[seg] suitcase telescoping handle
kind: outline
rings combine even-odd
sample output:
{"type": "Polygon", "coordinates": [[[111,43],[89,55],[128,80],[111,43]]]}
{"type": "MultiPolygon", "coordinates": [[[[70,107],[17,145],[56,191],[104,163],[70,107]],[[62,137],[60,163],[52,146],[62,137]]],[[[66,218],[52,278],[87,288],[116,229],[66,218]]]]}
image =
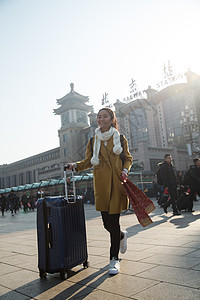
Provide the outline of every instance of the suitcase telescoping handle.
{"type": "Polygon", "coordinates": [[[65,196],[68,203],[75,203],[76,201],[76,195],[75,180],[74,175],[74,171],[72,168],[72,173],[73,189],[73,195],[74,201],[69,201],[68,193],[67,182],[66,171],[69,167],[67,164],[64,168],[64,173],[65,189],[65,196]]]}

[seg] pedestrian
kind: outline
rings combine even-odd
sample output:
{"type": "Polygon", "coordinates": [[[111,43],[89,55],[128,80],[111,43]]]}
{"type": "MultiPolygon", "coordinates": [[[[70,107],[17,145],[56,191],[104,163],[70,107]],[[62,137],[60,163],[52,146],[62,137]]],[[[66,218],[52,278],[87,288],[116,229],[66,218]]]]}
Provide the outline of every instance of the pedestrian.
{"type": "Polygon", "coordinates": [[[4,216],[4,212],[6,207],[6,198],[3,193],[2,195],[1,193],[0,202],[0,206],[2,214],[2,216],[4,216]]]}
{"type": "Polygon", "coordinates": [[[6,211],[10,210],[10,207],[9,194],[6,198],[6,208],[5,209],[6,211]]]}
{"type": "Polygon", "coordinates": [[[24,212],[26,212],[28,208],[28,198],[26,194],[26,192],[24,192],[21,198],[21,201],[23,205],[24,212]]]}
{"type": "Polygon", "coordinates": [[[130,154],[128,147],[128,143],[125,137],[120,135],[117,128],[117,120],[114,112],[109,108],[101,108],[97,115],[97,121],[98,127],[95,131],[95,135],[92,141],[92,148],[91,143],[89,139],[86,150],[86,157],[81,161],[74,163],[68,163],[67,166],[70,169],[74,168],[78,172],[94,166],[93,177],[94,175],[94,191],[96,210],[101,212],[102,219],[104,227],[110,234],[110,239],[111,243],[110,248],[110,260],[109,275],[119,274],[119,251],[125,254],[127,247],[127,231],[121,231],[120,226],[120,213],[124,210],[128,209],[128,200],[121,183],[122,179],[126,179],[132,163],[132,157],[130,154]],[[123,142],[121,139],[122,136],[123,142]]]}
{"type": "Polygon", "coordinates": [[[21,206],[20,203],[20,199],[18,195],[16,195],[16,205],[15,203],[16,207],[16,209],[18,212],[21,206]]]}
{"type": "Polygon", "coordinates": [[[199,157],[193,159],[194,165],[191,165],[189,170],[190,178],[190,179],[188,183],[190,191],[189,193],[188,202],[188,211],[190,212],[194,212],[193,207],[193,202],[196,196],[196,193],[199,197],[200,195],[200,159],[199,157]]]}
{"type": "Polygon", "coordinates": [[[29,209],[33,211],[34,211],[35,205],[34,196],[32,192],[31,192],[28,199],[29,205],[29,209]]]}
{"type": "Polygon", "coordinates": [[[11,189],[11,193],[8,195],[8,199],[10,207],[11,215],[14,216],[14,211],[16,214],[17,200],[16,194],[15,194],[13,189],[11,189]]]}
{"type": "Polygon", "coordinates": [[[182,214],[178,211],[176,204],[177,196],[177,181],[176,174],[174,168],[174,167],[172,164],[172,156],[169,154],[165,154],[163,163],[159,163],[160,170],[159,168],[159,174],[164,190],[167,189],[168,192],[171,199],[162,205],[165,213],[167,213],[167,209],[172,203],[173,215],[178,215],[182,214]]]}

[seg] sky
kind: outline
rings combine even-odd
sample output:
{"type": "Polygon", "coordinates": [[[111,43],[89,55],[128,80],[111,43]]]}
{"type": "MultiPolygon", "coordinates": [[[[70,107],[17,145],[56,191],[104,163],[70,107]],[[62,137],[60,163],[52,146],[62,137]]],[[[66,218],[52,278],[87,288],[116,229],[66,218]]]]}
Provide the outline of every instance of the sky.
{"type": "Polygon", "coordinates": [[[175,73],[184,73],[189,68],[194,72],[200,75],[200,61],[199,57],[200,49],[199,35],[200,21],[199,15],[200,7],[200,0],[194,0],[89,0],[0,0],[0,130],[1,134],[0,159],[0,165],[7,164],[32,156],[59,146],[58,130],[61,126],[60,116],[54,114],[52,110],[59,107],[55,101],[70,92],[70,83],[74,83],[75,91],[85,96],[89,96],[89,105],[93,105],[95,112],[101,107],[101,100],[104,93],[108,93],[109,103],[114,103],[117,99],[121,101],[130,95],[130,84],[132,79],[136,80],[138,90],[143,90],[150,86],[156,89],[157,83],[163,80],[163,66],[170,60],[175,73]]]}

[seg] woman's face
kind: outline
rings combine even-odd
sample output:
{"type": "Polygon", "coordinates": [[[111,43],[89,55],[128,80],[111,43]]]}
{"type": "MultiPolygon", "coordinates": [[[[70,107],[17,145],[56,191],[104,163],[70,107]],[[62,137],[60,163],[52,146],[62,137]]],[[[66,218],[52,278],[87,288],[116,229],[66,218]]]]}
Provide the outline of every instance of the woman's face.
{"type": "Polygon", "coordinates": [[[101,131],[101,132],[105,132],[109,130],[112,124],[111,116],[107,110],[102,110],[98,113],[97,118],[97,123],[101,131]]]}

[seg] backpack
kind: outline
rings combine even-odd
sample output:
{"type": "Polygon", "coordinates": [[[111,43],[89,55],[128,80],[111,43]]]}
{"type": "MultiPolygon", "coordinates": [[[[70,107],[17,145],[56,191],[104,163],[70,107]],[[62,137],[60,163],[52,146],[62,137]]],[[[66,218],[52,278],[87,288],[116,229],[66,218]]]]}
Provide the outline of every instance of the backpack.
{"type": "MultiPolygon", "coordinates": [[[[122,149],[123,149],[120,155],[120,157],[122,161],[122,167],[124,164],[125,159],[124,148],[124,139],[122,134],[120,134],[120,141],[122,149]]],[[[90,143],[92,154],[93,156],[93,137],[90,138],[90,143]]]]}
{"type": "Polygon", "coordinates": [[[161,176],[161,168],[159,168],[156,174],[157,178],[157,181],[158,185],[163,185],[162,179],[161,176]]]}
{"type": "Polygon", "coordinates": [[[191,175],[190,168],[185,174],[183,178],[183,185],[190,185],[191,181],[192,177],[191,179],[191,175]]]}

